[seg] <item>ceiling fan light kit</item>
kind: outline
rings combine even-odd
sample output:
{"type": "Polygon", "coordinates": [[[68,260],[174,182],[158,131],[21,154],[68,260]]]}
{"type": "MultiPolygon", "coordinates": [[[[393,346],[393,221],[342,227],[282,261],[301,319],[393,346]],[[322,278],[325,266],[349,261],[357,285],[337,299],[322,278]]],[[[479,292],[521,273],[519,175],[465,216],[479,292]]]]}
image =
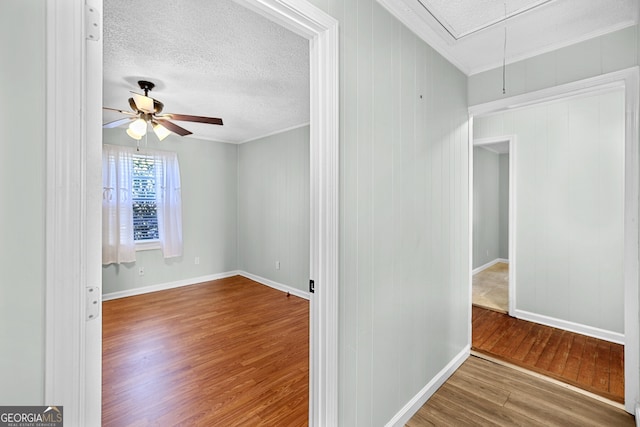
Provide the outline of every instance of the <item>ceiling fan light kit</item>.
{"type": "Polygon", "coordinates": [[[132,133],[142,136],[146,135],[147,126],[147,122],[144,118],[139,118],[135,120],[129,125],[129,131],[130,129],[132,133]]]}
{"type": "Polygon", "coordinates": [[[218,118],[178,114],[161,114],[164,107],[163,103],[153,98],[148,97],[148,93],[155,87],[154,83],[149,81],[142,80],[138,81],[139,88],[144,91],[144,95],[132,92],[132,97],[127,100],[132,112],[107,107],[103,107],[104,109],[117,112],[129,116],[125,118],[116,120],[103,125],[104,128],[111,128],[120,126],[124,124],[129,123],[126,133],[138,142],[147,132],[148,125],[151,124],[154,132],[160,141],[164,140],[167,136],[173,133],[183,136],[192,134],[192,132],[177,125],[168,119],[174,120],[194,122],[218,125],[223,125],[222,119],[218,118]]]}
{"type": "Polygon", "coordinates": [[[153,123],[153,128],[154,132],[160,141],[164,140],[165,138],[171,134],[171,131],[170,131],[166,128],[160,124],[156,122],[157,123],[153,123]]]}
{"type": "Polygon", "coordinates": [[[132,138],[138,141],[142,138],[142,135],[137,134],[134,132],[129,128],[126,131],[127,134],[132,138]]]}

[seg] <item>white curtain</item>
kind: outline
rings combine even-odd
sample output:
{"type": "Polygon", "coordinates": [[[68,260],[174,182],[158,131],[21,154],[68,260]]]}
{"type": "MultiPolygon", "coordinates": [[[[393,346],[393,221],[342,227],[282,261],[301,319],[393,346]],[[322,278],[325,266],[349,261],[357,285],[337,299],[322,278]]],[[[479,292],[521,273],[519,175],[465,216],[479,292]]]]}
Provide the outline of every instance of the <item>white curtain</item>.
{"type": "Polygon", "coordinates": [[[182,225],[181,189],[180,174],[177,154],[173,152],[166,152],[158,151],[153,153],[155,162],[156,182],[157,215],[161,248],[164,258],[178,257],[182,256],[183,250],[182,225]]]}
{"type": "Polygon", "coordinates": [[[103,224],[102,235],[102,264],[131,262],[135,261],[135,248],[133,228],[133,216],[131,196],[133,157],[134,150],[127,147],[107,145],[103,145],[103,186],[102,219],[103,224]]]}

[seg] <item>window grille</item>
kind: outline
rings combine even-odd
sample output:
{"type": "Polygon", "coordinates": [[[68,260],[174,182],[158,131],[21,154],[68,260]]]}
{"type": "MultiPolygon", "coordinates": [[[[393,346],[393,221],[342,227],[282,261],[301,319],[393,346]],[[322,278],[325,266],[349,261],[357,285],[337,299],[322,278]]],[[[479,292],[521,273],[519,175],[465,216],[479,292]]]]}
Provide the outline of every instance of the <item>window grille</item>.
{"type": "Polygon", "coordinates": [[[156,168],[153,156],[149,156],[134,154],[133,159],[132,193],[134,236],[134,241],[139,242],[147,242],[159,239],[159,231],[157,213],[156,190],[156,168]]]}

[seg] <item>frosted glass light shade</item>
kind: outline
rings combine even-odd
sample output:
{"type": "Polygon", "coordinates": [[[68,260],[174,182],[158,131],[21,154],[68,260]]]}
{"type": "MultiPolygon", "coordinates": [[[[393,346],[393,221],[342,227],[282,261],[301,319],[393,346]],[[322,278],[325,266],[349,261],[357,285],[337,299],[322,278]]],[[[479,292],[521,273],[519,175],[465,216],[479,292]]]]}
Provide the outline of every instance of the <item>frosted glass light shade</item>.
{"type": "Polygon", "coordinates": [[[130,129],[130,128],[126,130],[126,133],[132,138],[136,140],[140,140],[142,137],[142,135],[137,134],[134,132],[130,129]]]}
{"type": "Polygon", "coordinates": [[[130,130],[134,133],[141,136],[145,135],[147,130],[147,123],[144,119],[140,118],[131,123],[129,126],[129,130],[130,130]]]}
{"type": "Polygon", "coordinates": [[[160,141],[161,141],[171,134],[171,131],[170,131],[159,123],[157,123],[153,125],[153,129],[156,135],[160,141]]]}

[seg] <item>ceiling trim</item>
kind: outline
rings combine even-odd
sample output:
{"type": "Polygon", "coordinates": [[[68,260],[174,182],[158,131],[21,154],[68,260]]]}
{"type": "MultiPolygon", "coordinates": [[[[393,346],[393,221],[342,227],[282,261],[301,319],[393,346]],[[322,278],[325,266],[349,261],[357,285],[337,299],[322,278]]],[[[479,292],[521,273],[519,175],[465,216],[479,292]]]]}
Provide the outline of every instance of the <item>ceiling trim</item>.
{"type": "MultiPolygon", "coordinates": [[[[378,0],[376,1],[421,39],[428,44],[437,52],[466,75],[469,76],[503,66],[503,61],[494,62],[489,65],[480,67],[472,67],[452,53],[451,48],[456,41],[452,36],[433,16],[422,4],[419,0],[378,0]]],[[[511,56],[507,55],[506,61],[507,65],[550,52],[606,34],[620,30],[637,24],[634,18],[630,20],[592,32],[580,37],[557,43],[550,44],[541,49],[534,50],[520,55],[511,56]]],[[[541,5],[549,5],[548,2],[541,5]]]]}
{"type": "Polygon", "coordinates": [[[252,137],[246,140],[235,143],[239,145],[242,144],[254,141],[272,136],[300,128],[311,125],[309,121],[304,123],[292,126],[266,134],[260,136],[254,137],[252,137]]]}
{"type": "MultiPolygon", "coordinates": [[[[469,75],[470,69],[451,54],[448,48],[449,44],[444,41],[441,35],[439,35],[433,30],[424,17],[410,6],[409,0],[378,0],[376,1],[419,37],[428,44],[441,55],[465,74],[469,75]]],[[[443,35],[451,37],[443,28],[442,30],[443,35]]]]}

